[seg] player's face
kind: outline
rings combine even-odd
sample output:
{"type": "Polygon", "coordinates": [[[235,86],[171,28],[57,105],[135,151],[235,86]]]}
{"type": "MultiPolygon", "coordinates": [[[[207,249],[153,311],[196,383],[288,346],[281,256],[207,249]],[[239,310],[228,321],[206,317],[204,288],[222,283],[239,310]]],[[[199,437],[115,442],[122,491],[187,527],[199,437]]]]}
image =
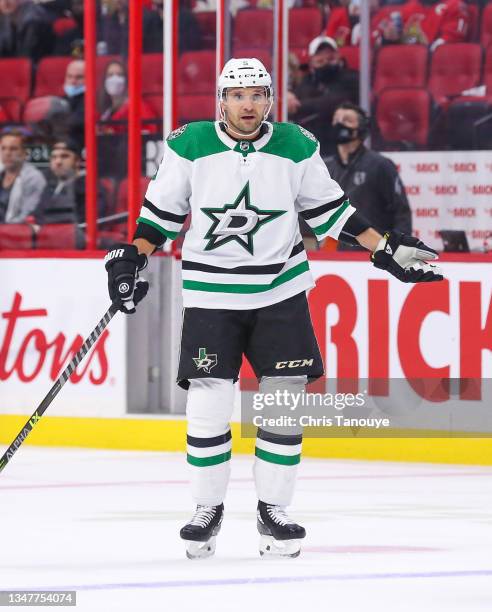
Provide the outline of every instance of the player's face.
{"type": "Polygon", "coordinates": [[[73,152],[66,149],[56,149],[52,151],[50,159],[50,169],[56,177],[62,180],[73,176],[77,168],[77,157],[73,152]]]}
{"type": "Polygon", "coordinates": [[[242,133],[247,134],[256,132],[263,119],[269,104],[269,99],[265,87],[246,87],[244,88],[231,88],[226,90],[225,99],[221,103],[223,109],[225,113],[228,123],[242,133]]]}
{"type": "Polygon", "coordinates": [[[17,171],[22,165],[25,159],[25,152],[22,145],[22,140],[18,136],[10,135],[5,135],[0,142],[0,158],[4,167],[8,171],[17,171]]]}

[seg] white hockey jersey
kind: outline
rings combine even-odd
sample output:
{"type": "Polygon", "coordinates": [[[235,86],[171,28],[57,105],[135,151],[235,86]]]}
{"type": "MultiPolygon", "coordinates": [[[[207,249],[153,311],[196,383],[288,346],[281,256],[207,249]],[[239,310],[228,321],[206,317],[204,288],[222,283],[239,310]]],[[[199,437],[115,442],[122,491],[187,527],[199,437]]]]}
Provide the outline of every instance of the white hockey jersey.
{"type": "Polygon", "coordinates": [[[298,212],[302,215],[320,241],[328,235],[336,239],[348,218],[354,211],[339,185],[331,177],[319,153],[319,145],[313,135],[297,125],[288,123],[267,123],[268,131],[254,142],[233,140],[223,131],[218,122],[196,122],[184,126],[171,133],[165,142],[163,160],[154,178],[149,185],[138,222],[150,225],[169,239],[175,239],[187,217],[191,212],[191,223],[185,237],[182,252],[183,303],[185,307],[248,309],[262,307],[284,300],[310,288],[314,285],[299,229],[298,212]]]}

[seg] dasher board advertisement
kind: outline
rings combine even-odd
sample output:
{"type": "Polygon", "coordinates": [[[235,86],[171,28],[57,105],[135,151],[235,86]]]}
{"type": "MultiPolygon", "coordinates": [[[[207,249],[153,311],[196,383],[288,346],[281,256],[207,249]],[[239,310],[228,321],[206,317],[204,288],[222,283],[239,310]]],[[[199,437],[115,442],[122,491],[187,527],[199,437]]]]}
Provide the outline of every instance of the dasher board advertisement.
{"type": "MultiPolygon", "coordinates": [[[[31,414],[43,398],[109,306],[106,274],[102,260],[82,259],[0,259],[0,414],[31,414]]],[[[49,409],[49,416],[115,417],[124,415],[126,410],[126,328],[124,317],[117,313],[94,347],[78,367],[49,409]]]]}
{"type": "Polygon", "coordinates": [[[465,378],[469,379],[492,378],[492,279],[490,262],[439,262],[443,269],[445,281],[433,283],[404,284],[373,267],[368,262],[311,260],[310,266],[317,285],[309,293],[311,315],[324,360],[328,377],[361,378],[465,378]]]}
{"type": "Polygon", "coordinates": [[[405,188],[412,212],[413,226],[413,233],[430,246],[439,250],[443,249],[443,242],[439,232],[443,230],[464,230],[470,250],[480,252],[492,251],[492,163],[489,151],[460,151],[420,152],[399,152],[383,153],[396,164],[405,188]]]}

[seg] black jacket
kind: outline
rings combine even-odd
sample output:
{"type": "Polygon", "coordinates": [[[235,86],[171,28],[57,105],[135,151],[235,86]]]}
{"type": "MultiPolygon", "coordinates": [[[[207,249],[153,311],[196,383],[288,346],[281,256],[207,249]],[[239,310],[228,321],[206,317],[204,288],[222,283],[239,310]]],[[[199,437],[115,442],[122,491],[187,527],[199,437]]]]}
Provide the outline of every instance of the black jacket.
{"type": "Polygon", "coordinates": [[[411,212],[404,187],[394,163],[384,156],[361,145],[357,151],[350,155],[348,164],[344,164],[338,154],[324,159],[332,178],[336,180],[349,198],[352,205],[362,212],[374,228],[381,232],[388,230],[397,230],[410,235],[412,231],[412,221],[411,212]]]}
{"type": "Polygon", "coordinates": [[[316,136],[319,141],[322,155],[327,155],[335,153],[336,147],[332,141],[331,128],[332,118],[335,110],[342,102],[350,102],[357,104],[359,100],[359,88],[358,73],[342,66],[337,73],[322,81],[317,78],[315,73],[307,74],[293,92],[301,103],[300,109],[290,119],[306,128],[316,136]]]}
{"type": "MultiPolygon", "coordinates": [[[[85,222],[85,175],[83,174],[63,182],[59,182],[51,173],[48,182],[41,196],[40,202],[35,211],[36,222],[40,224],[75,223],[81,223],[85,222]]],[[[106,196],[103,187],[98,184],[98,192],[97,196],[98,202],[98,217],[102,217],[105,213],[106,205],[106,196]]]]}
{"type": "Polygon", "coordinates": [[[51,53],[55,42],[55,37],[48,14],[42,6],[29,4],[20,5],[11,16],[0,15],[0,57],[28,57],[34,61],[38,61],[42,57],[51,53]]]}

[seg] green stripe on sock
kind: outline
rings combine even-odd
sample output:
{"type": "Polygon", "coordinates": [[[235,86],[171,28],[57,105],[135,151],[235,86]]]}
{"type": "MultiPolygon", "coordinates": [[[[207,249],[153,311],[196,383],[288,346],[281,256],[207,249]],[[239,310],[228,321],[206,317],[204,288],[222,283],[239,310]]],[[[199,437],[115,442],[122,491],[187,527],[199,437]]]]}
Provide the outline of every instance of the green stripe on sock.
{"type": "Polygon", "coordinates": [[[300,463],[301,454],[290,456],[281,455],[274,453],[268,452],[256,447],[255,452],[256,457],[268,462],[277,464],[286,465],[295,465],[300,463]]]}
{"type": "Polygon", "coordinates": [[[323,234],[331,228],[338,220],[343,213],[349,206],[349,200],[345,200],[331,217],[323,224],[317,227],[312,228],[313,232],[317,235],[323,234]]]}
{"type": "Polygon", "coordinates": [[[247,294],[254,293],[258,293],[270,290],[288,281],[309,270],[309,265],[307,261],[304,261],[276,277],[271,283],[266,285],[256,284],[228,284],[212,283],[189,280],[183,280],[183,289],[212,292],[235,293],[242,293],[247,294]]]}
{"type": "Polygon", "coordinates": [[[143,217],[138,217],[137,222],[138,223],[144,223],[153,227],[168,238],[172,240],[173,240],[178,236],[179,232],[175,232],[168,230],[167,230],[156,223],[143,217]]]}
{"type": "Polygon", "coordinates": [[[231,456],[231,452],[230,450],[225,453],[223,453],[209,457],[202,457],[204,458],[195,457],[187,453],[187,460],[189,464],[199,467],[206,467],[216,465],[230,460],[231,456]]]}

